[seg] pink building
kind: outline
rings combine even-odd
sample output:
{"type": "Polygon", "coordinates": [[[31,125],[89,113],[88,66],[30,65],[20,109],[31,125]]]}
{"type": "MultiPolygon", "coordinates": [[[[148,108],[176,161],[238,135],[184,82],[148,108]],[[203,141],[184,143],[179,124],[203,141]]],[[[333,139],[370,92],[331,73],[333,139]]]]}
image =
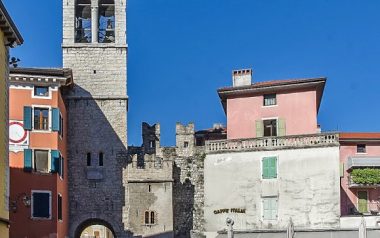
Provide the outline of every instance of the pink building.
{"type": "Polygon", "coordinates": [[[250,138],[268,136],[276,136],[314,134],[319,132],[317,120],[317,116],[321,101],[326,79],[322,78],[283,80],[252,83],[252,71],[249,69],[245,70],[235,70],[233,73],[233,86],[219,89],[218,93],[223,105],[224,110],[227,115],[227,139],[233,139],[250,138]]]}
{"type": "Polygon", "coordinates": [[[348,216],[363,215],[368,216],[377,216],[380,211],[380,181],[376,181],[380,179],[380,133],[340,133],[340,160],[342,169],[341,174],[341,216],[348,216]]]}

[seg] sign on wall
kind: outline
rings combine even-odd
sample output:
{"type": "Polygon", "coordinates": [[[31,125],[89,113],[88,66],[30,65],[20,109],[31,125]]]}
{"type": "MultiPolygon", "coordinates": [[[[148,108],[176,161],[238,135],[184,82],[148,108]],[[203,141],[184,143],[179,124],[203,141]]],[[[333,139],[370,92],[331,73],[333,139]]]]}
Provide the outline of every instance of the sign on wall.
{"type": "Polygon", "coordinates": [[[29,146],[29,132],[26,130],[24,128],[23,122],[21,121],[10,120],[9,125],[9,150],[13,152],[17,152],[22,151],[29,146]]]}

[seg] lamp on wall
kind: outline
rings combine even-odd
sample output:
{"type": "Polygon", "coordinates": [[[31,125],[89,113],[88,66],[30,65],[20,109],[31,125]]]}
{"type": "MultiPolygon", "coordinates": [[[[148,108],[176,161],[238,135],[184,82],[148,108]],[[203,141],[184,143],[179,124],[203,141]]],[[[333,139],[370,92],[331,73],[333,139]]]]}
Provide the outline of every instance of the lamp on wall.
{"type": "Polygon", "coordinates": [[[18,206],[18,201],[22,201],[25,207],[30,207],[31,203],[31,198],[25,193],[21,193],[17,195],[16,199],[10,202],[10,211],[11,209],[14,213],[17,212],[18,206]]]}

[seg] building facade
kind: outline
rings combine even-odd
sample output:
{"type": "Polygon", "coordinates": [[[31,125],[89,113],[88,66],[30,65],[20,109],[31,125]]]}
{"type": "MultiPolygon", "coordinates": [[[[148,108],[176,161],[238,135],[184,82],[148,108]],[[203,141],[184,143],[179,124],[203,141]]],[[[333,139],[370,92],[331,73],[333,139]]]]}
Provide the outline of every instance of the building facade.
{"type": "Polygon", "coordinates": [[[204,168],[204,189],[205,203],[204,208],[205,234],[210,237],[216,236],[218,232],[226,227],[225,222],[227,217],[234,218],[236,230],[285,230],[291,218],[296,227],[304,229],[334,229],[340,227],[339,160],[339,136],[335,133],[321,133],[317,121],[317,115],[325,83],[325,78],[285,80],[251,83],[252,70],[233,71],[233,86],[218,90],[227,118],[227,140],[206,141],[206,156],[204,168]]]}
{"type": "Polygon", "coordinates": [[[341,174],[341,226],[347,228],[358,227],[362,216],[365,217],[367,226],[372,227],[380,227],[380,192],[379,188],[380,184],[380,133],[340,133],[340,152],[341,174]]]}
{"type": "Polygon", "coordinates": [[[68,147],[70,210],[70,237],[79,237],[86,228],[93,225],[102,225],[106,227],[117,237],[129,237],[130,233],[127,221],[128,207],[125,206],[128,196],[126,186],[123,182],[123,171],[126,167],[127,155],[127,108],[128,104],[126,79],[127,75],[126,13],[126,0],[71,0],[63,2],[63,66],[72,69],[75,81],[74,89],[65,98],[68,110],[69,126],[68,138],[70,142],[68,147]]]}
{"type": "Polygon", "coordinates": [[[10,219],[11,223],[10,232],[10,237],[51,237],[64,238],[68,236],[68,226],[69,222],[68,211],[67,141],[67,116],[66,109],[63,99],[63,94],[69,91],[72,84],[72,75],[70,70],[63,69],[12,68],[10,72],[10,110],[9,115],[10,181],[10,219]]]}
{"type": "Polygon", "coordinates": [[[8,136],[9,101],[8,103],[9,95],[8,87],[9,63],[10,58],[9,55],[9,48],[15,47],[23,43],[23,39],[2,2],[0,0],[0,16],[1,20],[0,27],[0,73],[1,77],[0,84],[0,116],[1,120],[0,135],[0,237],[9,238],[9,229],[10,225],[9,220],[9,196],[10,192],[9,185],[9,179],[8,136]]]}

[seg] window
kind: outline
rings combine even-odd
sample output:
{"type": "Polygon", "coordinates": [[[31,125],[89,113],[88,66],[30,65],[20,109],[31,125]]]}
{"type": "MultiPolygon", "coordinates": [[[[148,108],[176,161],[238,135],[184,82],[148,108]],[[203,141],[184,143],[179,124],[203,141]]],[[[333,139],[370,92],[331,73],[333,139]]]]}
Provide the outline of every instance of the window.
{"type": "Polygon", "coordinates": [[[37,218],[50,219],[51,217],[51,192],[49,191],[32,191],[31,209],[32,211],[32,218],[37,218]]]}
{"type": "Polygon", "coordinates": [[[151,185],[148,185],[148,192],[151,192],[151,185]]]}
{"type": "Polygon", "coordinates": [[[155,224],[155,218],[156,220],[155,213],[154,211],[147,211],[144,213],[144,217],[145,225],[151,225],[155,224]]]}
{"type": "Polygon", "coordinates": [[[357,147],[357,153],[366,153],[366,145],[364,144],[358,144],[357,147]]]}
{"type": "Polygon", "coordinates": [[[91,153],[87,153],[87,158],[86,156],[87,160],[87,166],[91,166],[91,153]]]}
{"type": "Polygon", "coordinates": [[[87,43],[91,42],[92,37],[91,26],[91,0],[77,0],[75,8],[75,42],[78,43],[87,43]]]}
{"type": "Polygon", "coordinates": [[[266,197],[262,199],[262,209],[263,207],[262,214],[263,220],[276,220],[278,216],[277,214],[278,212],[278,197],[266,197]]]}
{"type": "Polygon", "coordinates": [[[36,108],[38,107],[34,108],[34,129],[37,130],[49,130],[49,109],[47,108],[36,108]]]}
{"type": "Polygon", "coordinates": [[[47,86],[34,86],[34,96],[43,97],[49,97],[49,87],[47,86]]]}
{"type": "Polygon", "coordinates": [[[64,159],[60,154],[59,159],[59,168],[58,172],[61,179],[65,178],[64,177],[64,159]]]}
{"type": "Polygon", "coordinates": [[[114,43],[115,41],[115,11],[114,0],[100,0],[99,3],[99,22],[98,41],[101,43],[114,43]]]}
{"type": "Polygon", "coordinates": [[[35,150],[34,153],[34,160],[33,167],[35,172],[45,173],[49,173],[49,152],[46,150],[35,150]]]}
{"type": "Polygon", "coordinates": [[[189,142],[185,141],[184,144],[184,148],[188,148],[189,146],[189,142]]]}
{"type": "Polygon", "coordinates": [[[277,136],[277,120],[275,119],[271,119],[273,120],[265,120],[263,121],[264,127],[264,136],[277,136]]]}
{"type": "Polygon", "coordinates": [[[155,148],[155,141],[154,140],[150,140],[149,145],[150,148],[155,148]]]}
{"type": "Polygon", "coordinates": [[[262,159],[262,178],[265,179],[270,179],[277,178],[277,157],[266,157],[262,159]]]}
{"type": "Polygon", "coordinates": [[[62,195],[60,194],[58,194],[57,208],[58,212],[57,211],[58,215],[58,220],[61,221],[63,220],[62,215],[62,195]]]}
{"type": "Polygon", "coordinates": [[[264,100],[263,105],[265,106],[269,106],[276,105],[277,103],[276,98],[276,94],[265,94],[264,96],[264,100]]]}
{"type": "Polygon", "coordinates": [[[102,152],[100,152],[99,155],[99,166],[103,166],[103,157],[104,157],[102,152]]]}
{"type": "Polygon", "coordinates": [[[62,114],[59,114],[59,127],[58,134],[59,134],[62,139],[63,137],[63,131],[64,127],[63,129],[64,126],[62,114]]]}

